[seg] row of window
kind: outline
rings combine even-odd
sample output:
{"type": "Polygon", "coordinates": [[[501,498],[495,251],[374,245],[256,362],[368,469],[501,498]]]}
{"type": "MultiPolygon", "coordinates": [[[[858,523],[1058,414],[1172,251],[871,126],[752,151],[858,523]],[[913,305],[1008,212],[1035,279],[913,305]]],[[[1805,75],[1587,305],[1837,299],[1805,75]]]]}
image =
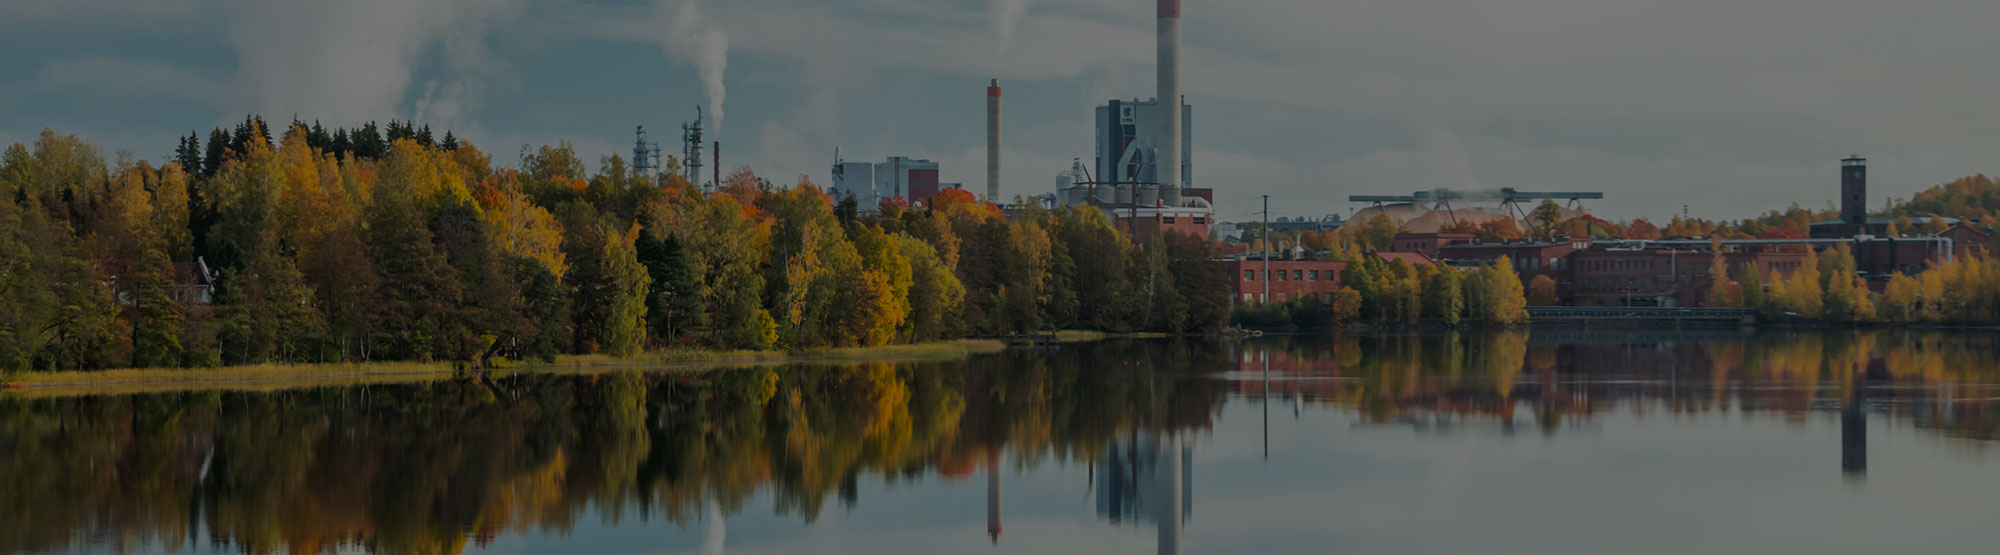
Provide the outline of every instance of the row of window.
{"type": "Polygon", "coordinates": [[[1589,260],[1584,263],[1584,271],[1633,271],[1650,270],[1655,267],[1655,259],[1611,259],[1609,260],[1589,260]]]}
{"type": "MultiPolygon", "coordinates": [[[[1192,224],[1197,225],[1206,225],[1206,217],[1202,216],[1191,216],[1192,224]]],[[[1171,225],[1177,223],[1177,216],[1163,216],[1163,224],[1171,225]]]]}
{"type": "MultiPolygon", "coordinates": [[[[1265,298],[1262,294],[1252,293],[1245,293],[1237,297],[1237,302],[1244,304],[1255,304],[1265,302],[1265,298]]],[[[1317,295],[1321,302],[1330,305],[1334,302],[1334,293],[1321,293],[1317,295]]],[[[1281,292],[1272,295],[1271,298],[1279,302],[1284,302],[1290,300],[1290,294],[1281,292]]],[[[1300,298],[1310,298],[1314,293],[1300,293],[1300,298]]]]}
{"type": "Polygon", "coordinates": [[[1562,271],[1569,268],[1568,259],[1564,258],[1548,258],[1545,264],[1541,258],[1526,258],[1517,262],[1518,267],[1517,270],[1524,271],[1539,271],[1543,270],[1554,271],[1562,271]]]}
{"type": "MultiPolygon", "coordinates": [[[[1321,280],[1321,270],[1301,270],[1295,269],[1289,271],[1289,281],[1309,281],[1314,282],[1321,280]]],[[[1282,269],[1271,271],[1274,281],[1288,281],[1288,272],[1282,269]]],[[[1256,281],[1257,270],[1243,270],[1243,281],[1248,282],[1256,281]]],[[[1325,274],[1328,280],[1334,279],[1335,273],[1330,270],[1325,274]]]]}

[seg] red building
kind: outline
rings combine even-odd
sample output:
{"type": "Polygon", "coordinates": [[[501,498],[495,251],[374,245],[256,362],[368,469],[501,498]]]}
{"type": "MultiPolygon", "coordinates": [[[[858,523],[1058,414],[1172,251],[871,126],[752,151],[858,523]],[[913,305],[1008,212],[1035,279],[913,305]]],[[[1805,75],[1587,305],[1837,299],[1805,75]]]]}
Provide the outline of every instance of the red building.
{"type": "Polygon", "coordinates": [[[1475,234],[1465,233],[1444,233],[1402,233],[1395,236],[1393,240],[1393,252],[1418,253],[1435,260],[1439,258],[1441,247],[1460,244],[1473,243],[1476,239],[1475,234]]]}
{"type": "Polygon", "coordinates": [[[1287,257],[1274,254],[1268,265],[1257,253],[1231,257],[1224,261],[1226,271],[1231,277],[1231,304],[1254,304],[1264,302],[1284,302],[1310,295],[1323,303],[1330,303],[1340,287],[1340,276],[1346,265],[1342,262],[1302,259],[1308,257],[1287,257]]]}
{"type": "Polygon", "coordinates": [[[1991,231],[1978,227],[1975,222],[1971,223],[1961,222],[1938,234],[1939,237],[1951,239],[1956,256],[1961,259],[1978,256],[1983,256],[1990,252],[1993,240],[1991,231]]]}
{"type": "Polygon", "coordinates": [[[1436,265],[1435,261],[1422,253],[1414,252],[1369,252],[1364,255],[1366,258],[1376,260],[1386,264],[1395,261],[1401,261],[1413,266],[1428,265],[1436,265]]]}
{"type": "Polygon", "coordinates": [[[1112,211],[1114,226],[1130,234],[1135,241],[1142,242],[1147,241],[1171,231],[1202,238],[1209,237],[1211,211],[1205,209],[1187,208],[1183,209],[1169,208],[1138,209],[1132,213],[1112,211]]]}
{"type": "Polygon", "coordinates": [[[1503,256],[1508,258],[1525,285],[1538,276],[1547,276],[1556,283],[1559,298],[1568,298],[1573,289],[1570,256],[1575,253],[1590,248],[1594,243],[1589,239],[1546,242],[1520,241],[1492,243],[1465,243],[1442,246],[1437,258],[1440,263],[1457,266],[1479,266],[1490,265],[1503,256]]]}
{"type": "MultiPolygon", "coordinates": [[[[1706,247],[1615,247],[1578,251],[1571,257],[1572,287],[1561,299],[1563,303],[1583,306],[1702,306],[1713,283],[1710,274],[1715,252],[1706,247]]],[[[1731,273],[1746,263],[1757,268],[1764,283],[1768,284],[1801,268],[1806,255],[1803,246],[1787,248],[1773,246],[1747,248],[1722,254],[1724,263],[1731,273]]]]}

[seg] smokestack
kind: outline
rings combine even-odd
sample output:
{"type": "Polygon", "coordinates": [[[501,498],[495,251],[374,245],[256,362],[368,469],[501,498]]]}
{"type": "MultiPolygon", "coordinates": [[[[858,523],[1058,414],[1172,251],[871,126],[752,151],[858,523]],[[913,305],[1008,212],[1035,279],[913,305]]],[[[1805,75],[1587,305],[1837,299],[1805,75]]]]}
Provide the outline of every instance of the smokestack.
{"type": "Polygon", "coordinates": [[[994,78],[987,90],[987,154],[988,160],[987,201],[996,203],[1001,201],[1001,115],[1002,89],[994,78]]]}
{"type": "Polygon", "coordinates": [[[721,166],[720,161],[720,156],[721,150],[719,141],[715,141],[712,147],[713,165],[713,180],[711,184],[711,190],[719,190],[722,186],[720,175],[721,166]]]}
{"type": "Polygon", "coordinates": [[[1157,106],[1162,115],[1156,148],[1157,156],[1156,179],[1166,187],[1178,189],[1182,186],[1181,173],[1183,120],[1179,74],[1181,15],[1181,0],[1158,0],[1158,91],[1157,106]]]}

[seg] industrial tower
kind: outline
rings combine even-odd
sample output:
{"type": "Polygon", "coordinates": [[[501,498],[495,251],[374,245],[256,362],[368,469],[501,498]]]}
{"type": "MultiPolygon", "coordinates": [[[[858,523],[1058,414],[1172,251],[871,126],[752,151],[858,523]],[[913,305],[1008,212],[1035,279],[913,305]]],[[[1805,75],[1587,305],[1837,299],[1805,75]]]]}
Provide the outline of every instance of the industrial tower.
{"type": "Polygon", "coordinates": [[[703,128],[701,107],[697,105],[697,116],[694,121],[683,125],[683,145],[682,161],[687,179],[691,185],[707,190],[701,184],[703,161],[703,128]]]}

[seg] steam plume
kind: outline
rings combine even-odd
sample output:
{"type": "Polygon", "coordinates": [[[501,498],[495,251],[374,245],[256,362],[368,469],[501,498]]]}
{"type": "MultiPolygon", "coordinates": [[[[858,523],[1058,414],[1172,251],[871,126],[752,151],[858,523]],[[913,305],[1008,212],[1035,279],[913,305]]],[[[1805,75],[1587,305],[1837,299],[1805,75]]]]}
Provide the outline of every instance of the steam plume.
{"type": "Polygon", "coordinates": [[[1025,14],[1033,0],[989,0],[989,13],[996,39],[996,52],[1004,52],[1010,45],[1014,32],[1015,27],[1021,17],[1025,14]]]}
{"type": "Polygon", "coordinates": [[[658,0],[655,5],[656,16],[667,30],[661,41],[665,53],[668,57],[693,63],[697,69],[704,86],[712,121],[711,136],[720,137],[724,116],[724,102],[726,95],[725,75],[728,63],[729,40],[725,33],[713,24],[707,22],[696,3],[690,0],[658,0]]]}

